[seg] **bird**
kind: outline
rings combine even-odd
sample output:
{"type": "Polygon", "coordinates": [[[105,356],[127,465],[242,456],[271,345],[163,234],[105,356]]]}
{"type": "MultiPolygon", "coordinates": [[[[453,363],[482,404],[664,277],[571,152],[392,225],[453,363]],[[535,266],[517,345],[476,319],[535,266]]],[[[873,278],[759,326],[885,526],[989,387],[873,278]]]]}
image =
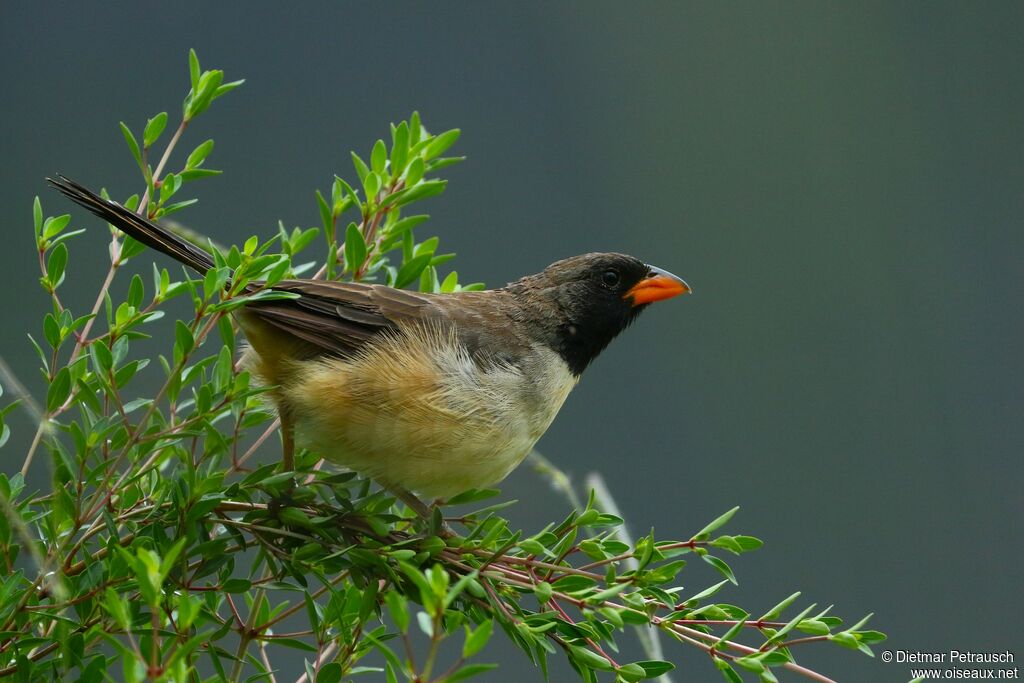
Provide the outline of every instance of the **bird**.
{"type": "MultiPolygon", "coordinates": [[[[283,470],[293,470],[296,444],[340,466],[372,478],[426,518],[433,511],[419,496],[441,503],[455,494],[500,483],[532,451],[589,365],[649,304],[692,291],[682,278],[621,253],[587,253],[554,262],[544,270],[492,290],[426,294],[377,284],[311,279],[284,279],[270,287],[294,297],[250,302],[233,312],[248,344],[240,361],[265,387],[281,421],[283,470]]],[[[215,264],[211,254],[157,224],[63,176],[47,180],[65,196],[137,240],[204,275],[215,264]]],[[[253,282],[247,291],[259,291],[265,284],[253,282]]]]}

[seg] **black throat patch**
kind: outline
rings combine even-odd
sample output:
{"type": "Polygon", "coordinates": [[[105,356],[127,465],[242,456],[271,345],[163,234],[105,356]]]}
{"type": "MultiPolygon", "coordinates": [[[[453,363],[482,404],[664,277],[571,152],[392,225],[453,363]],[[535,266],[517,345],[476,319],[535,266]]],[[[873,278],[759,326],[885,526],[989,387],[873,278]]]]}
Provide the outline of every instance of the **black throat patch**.
{"type": "Polygon", "coordinates": [[[620,305],[612,307],[588,307],[581,315],[573,316],[572,320],[561,325],[556,332],[553,347],[566,363],[574,376],[579,377],[589,365],[608,345],[613,339],[630,325],[645,306],[636,306],[620,305]]]}

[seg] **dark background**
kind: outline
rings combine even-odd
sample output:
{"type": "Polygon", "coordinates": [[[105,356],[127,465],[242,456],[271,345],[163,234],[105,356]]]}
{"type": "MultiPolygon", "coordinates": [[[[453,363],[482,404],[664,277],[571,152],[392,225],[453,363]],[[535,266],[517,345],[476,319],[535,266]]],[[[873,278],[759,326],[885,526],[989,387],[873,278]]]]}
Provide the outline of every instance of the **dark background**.
{"type": "MultiPolygon", "coordinates": [[[[430,129],[463,128],[457,151],[470,159],[450,172],[449,191],[427,207],[444,249],[456,251],[461,279],[499,285],[567,255],[592,250],[624,250],[686,277],[696,295],[653,307],[590,370],[539,447],[578,479],[591,469],[604,473],[633,529],[683,538],[732,505],[744,506],[731,529],[767,539],[765,549],[734,561],[742,586],[719,596],[757,612],[795,590],[853,619],[870,610],[893,650],[1020,650],[1024,324],[1021,313],[1024,194],[1024,6],[1019,3],[896,3],[520,4],[516,6],[298,3],[290,6],[123,3],[4,4],[0,10],[0,78],[3,84],[0,189],[4,290],[0,352],[38,392],[26,331],[38,331],[44,305],[31,239],[31,200],[38,193],[49,215],[72,210],[42,182],[56,170],[122,197],[142,189],[116,121],[140,131],[147,116],[166,110],[175,126],[187,83],[186,50],[195,46],[204,65],[248,81],[197,121],[175,159],[209,136],[218,142],[208,164],[226,174],[192,186],[202,201],[180,218],[226,243],[288,225],[319,223],[312,190],[327,189],[333,172],[352,178],[348,150],[363,152],[395,122],[418,108],[430,129]]],[[[804,650],[801,661],[843,681],[906,681],[909,668],[827,647],[804,650]]],[[[81,311],[89,306],[105,269],[105,239],[79,210],[74,221],[95,230],[75,242],[66,298],[81,311]]],[[[531,530],[564,513],[566,503],[524,467],[506,480],[504,494],[530,502],[511,510],[512,521],[531,530]]],[[[694,651],[666,642],[679,681],[720,681],[712,666],[694,651]]],[[[4,454],[5,471],[19,468],[32,428],[21,416],[4,454]]],[[[531,680],[521,657],[491,649],[504,665],[486,681],[531,680]]],[[[682,578],[695,591],[714,578],[697,567],[682,578]]],[[[45,459],[31,473],[44,486],[45,459]]]]}

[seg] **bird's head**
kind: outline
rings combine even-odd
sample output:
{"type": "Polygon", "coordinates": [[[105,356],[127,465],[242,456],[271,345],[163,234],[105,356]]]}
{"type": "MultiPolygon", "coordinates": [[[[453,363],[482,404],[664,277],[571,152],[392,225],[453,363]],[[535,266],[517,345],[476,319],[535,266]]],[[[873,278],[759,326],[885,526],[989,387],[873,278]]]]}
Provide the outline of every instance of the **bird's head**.
{"type": "Polygon", "coordinates": [[[593,359],[651,303],[690,292],[690,288],[681,278],[627,255],[615,253],[589,253],[555,262],[537,275],[530,276],[510,285],[510,290],[521,292],[547,343],[559,353],[575,375],[579,375],[593,359]]]}

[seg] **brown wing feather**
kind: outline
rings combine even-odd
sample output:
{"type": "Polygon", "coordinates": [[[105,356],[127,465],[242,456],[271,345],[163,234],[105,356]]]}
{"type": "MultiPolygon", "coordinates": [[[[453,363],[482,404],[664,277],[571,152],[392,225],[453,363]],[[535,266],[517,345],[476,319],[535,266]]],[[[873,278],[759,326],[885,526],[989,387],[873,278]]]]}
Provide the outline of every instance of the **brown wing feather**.
{"type": "Polygon", "coordinates": [[[445,317],[442,311],[432,303],[433,296],[398,290],[378,285],[306,280],[286,280],[275,284],[274,289],[298,294],[299,298],[257,302],[246,307],[247,312],[278,329],[314,346],[316,352],[345,357],[356,352],[368,341],[382,333],[409,323],[421,322],[445,317]]]}
{"type": "Polygon", "coordinates": [[[482,364],[513,364],[534,342],[529,328],[515,324],[522,316],[520,304],[513,295],[504,290],[447,294],[428,294],[395,289],[379,285],[302,280],[287,280],[275,284],[274,289],[297,293],[299,298],[254,303],[246,307],[246,313],[312,346],[308,355],[324,354],[347,357],[356,353],[368,342],[383,333],[428,323],[454,326],[461,343],[472,357],[482,364]]]}

